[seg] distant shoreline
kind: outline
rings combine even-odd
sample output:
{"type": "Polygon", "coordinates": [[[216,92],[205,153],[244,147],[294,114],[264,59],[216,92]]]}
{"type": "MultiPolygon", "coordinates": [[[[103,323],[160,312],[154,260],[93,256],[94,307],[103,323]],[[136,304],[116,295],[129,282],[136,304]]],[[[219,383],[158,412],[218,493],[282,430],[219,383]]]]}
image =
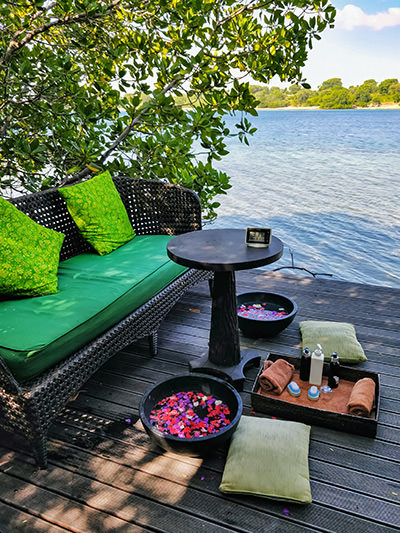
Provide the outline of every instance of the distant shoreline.
{"type": "MultiPolygon", "coordinates": [[[[329,108],[322,108],[318,106],[295,106],[273,107],[258,107],[255,109],[262,111],[266,110],[269,111],[273,111],[277,110],[281,111],[290,110],[305,110],[303,111],[314,110],[328,111],[337,110],[352,110],[356,111],[361,110],[400,110],[400,104],[382,104],[379,106],[367,106],[365,107],[357,106],[350,108],[337,108],[333,109],[329,108]]],[[[192,108],[188,106],[183,106],[182,109],[187,110],[191,110],[192,108]]]]}
{"type": "Polygon", "coordinates": [[[257,107],[258,110],[389,110],[394,110],[392,109],[400,110],[400,104],[382,104],[379,106],[368,106],[364,107],[356,106],[352,108],[342,108],[334,109],[322,108],[318,106],[296,106],[274,107],[276,108],[270,107],[257,107]]]}

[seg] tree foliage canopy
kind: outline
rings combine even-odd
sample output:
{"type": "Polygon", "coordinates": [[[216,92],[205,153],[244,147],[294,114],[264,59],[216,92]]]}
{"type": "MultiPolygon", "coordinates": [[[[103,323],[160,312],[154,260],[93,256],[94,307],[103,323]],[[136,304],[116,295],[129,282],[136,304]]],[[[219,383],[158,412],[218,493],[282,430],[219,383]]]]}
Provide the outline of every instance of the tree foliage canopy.
{"type": "Polygon", "coordinates": [[[340,78],[332,78],[323,82],[319,88],[322,91],[328,90],[333,88],[342,87],[342,82],[340,78]]]}
{"type": "Polygon", "coordinates": [[[43,189],[77,181],[106,166],[112,171],[145,178],[162,179],[192,188],[199,193],[207,216],[212,217],[218,204],[212,199],[229,188],[229,177],[213,168],[213,164],[227,153],[224,141],[227,135],[237,134],[244,143],[254,130],[244,114],[256,114],[256,98],[251,94],[246,76],[267,84],[275,74],[281,79],[305,85],[301,71],[313,42],[326,27],[333,24],[335,11],[328,0],[91,0],[19,0],[0,3],[0,187],[27,190],[43,189]],[[232,112],[238,112],[236,131],[229,132],[222,117],[232,112]],[[184,95],[191,109],[184,109],[178,102],[184,95]]]}

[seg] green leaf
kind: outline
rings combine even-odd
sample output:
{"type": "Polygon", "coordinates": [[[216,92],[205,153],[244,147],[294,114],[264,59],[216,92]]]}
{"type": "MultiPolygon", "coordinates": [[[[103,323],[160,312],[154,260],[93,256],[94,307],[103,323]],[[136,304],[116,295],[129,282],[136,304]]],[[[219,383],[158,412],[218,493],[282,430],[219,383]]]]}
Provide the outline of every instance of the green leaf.
{"type": "Polygon", "coordinates": [[[20,72],[21,76],[25,76],[31,69],[31,62],[28,60],[24,60],[26,61],[23,61],[20,67],[20,72]]]}

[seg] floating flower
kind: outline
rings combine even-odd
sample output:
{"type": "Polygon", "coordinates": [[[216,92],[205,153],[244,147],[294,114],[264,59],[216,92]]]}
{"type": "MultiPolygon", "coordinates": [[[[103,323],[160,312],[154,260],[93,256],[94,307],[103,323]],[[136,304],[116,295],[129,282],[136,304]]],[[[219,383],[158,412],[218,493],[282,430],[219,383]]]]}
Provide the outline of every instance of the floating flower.
{"type": "Polygon", "coordinates": [[[267,309],[268,303],[263,303],[261,304],[256,304],[246,305],[242,304],[237,310],[238,316],[246,318],[267,321],[281,319],[289,314],[281,307],[278,311],[274,310],[267,309]]]}
{"type": "Polygon", "coordinates": [[[158,402],[150,414],[150,420],[153,426],[161,432],[183,438],[197,438],[206,436],[217,432],[231,423],[230,418],[230,411],[227,405],[217,398],[200,393],[196,393],[192,391],[186,392],[179,392],[165,398],[158,402]]]}

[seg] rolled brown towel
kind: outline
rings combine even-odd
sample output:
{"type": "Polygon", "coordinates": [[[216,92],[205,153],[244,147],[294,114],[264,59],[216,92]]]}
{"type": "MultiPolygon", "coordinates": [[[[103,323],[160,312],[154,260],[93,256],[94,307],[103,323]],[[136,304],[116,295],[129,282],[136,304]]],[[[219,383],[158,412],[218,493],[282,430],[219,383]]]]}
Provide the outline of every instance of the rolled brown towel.
{"type": "Polygon", "coordinates": [[[352,415],[369,417],[374,403],[376,382],[370,378],[364,378],[357,381],[354,386],[350,395],[349,401],[347,405],[348,413],[352,415]]]}
{"type": "Polygon", "coordinates": [[[268,360],[264,361],[263,370],[259,377],[259,384],[262,390],[263,391],[273,393],[278,395],[281,394],[291,380],[294,372],[294,366],[283,359],[278,359],[274,362],[268,360]]]}

